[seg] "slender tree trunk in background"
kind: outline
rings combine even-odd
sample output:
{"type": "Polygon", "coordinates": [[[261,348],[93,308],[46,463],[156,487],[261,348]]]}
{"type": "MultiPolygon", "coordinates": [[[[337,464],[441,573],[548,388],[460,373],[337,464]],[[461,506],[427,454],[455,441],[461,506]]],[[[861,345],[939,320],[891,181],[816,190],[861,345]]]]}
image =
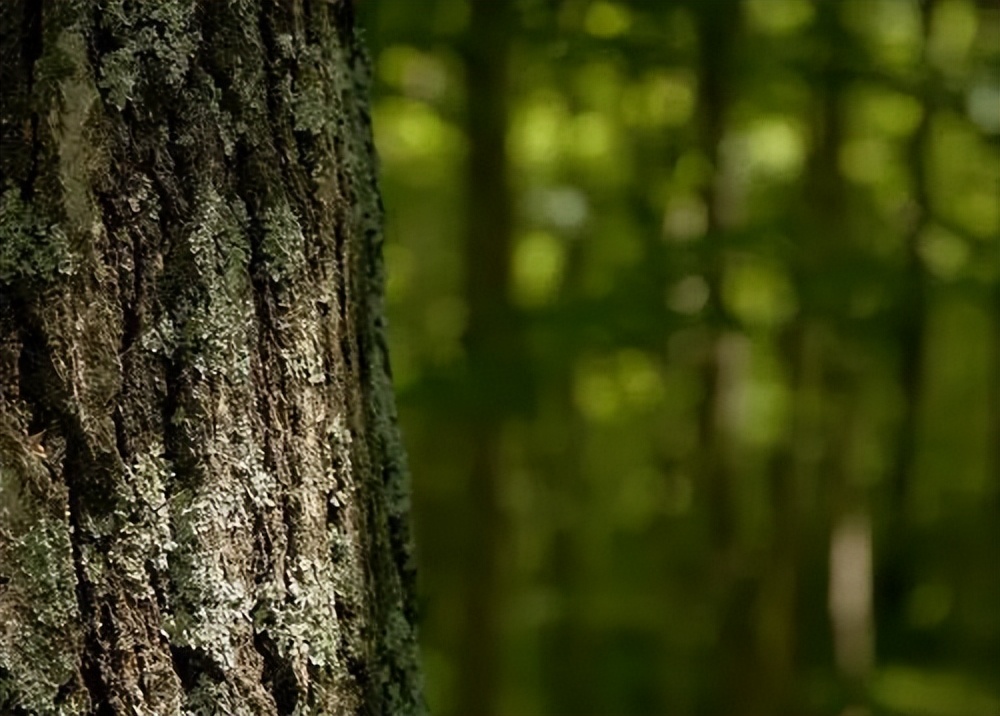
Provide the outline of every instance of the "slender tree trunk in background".
{"type": "Polygon", "coordinates": [[[465,245],[466,296],[469,309],[465,343],[474,386],[470,400],[468,430],[473,463],[469,480],[469,561],[464,572],[467,586],[459,676],[458,713],[488,716],[495,712],[499,658],[499,576],[502,526],[498,501],[501,475],[502,445],[509,377],[514,363],[513,318],[508,293],[510,276],[513,211],[506,145],[508,122],[508,70],[511,37],[512,9],[508,0],[471,3],[471,18],[465,46],[467,134],[469,143],[467,173],[467,233],[465,245]]]}
{"type": "MultiPolygon", "coordinates": [[[[557,615],[540,633],[541,679],[544,684],[547,714],[579,714],[600,711],[599,690],[601,664],[593,657],[597,652],[596,639],[580,596],[594,581],[588,574],[588,547],[581,538],[579,529],[588,501],[593,499],[584,469],[584,446],[587,442],[587,425],[574,402],[574,384],[573,357],[570,357],[560,375],[549,382],[550,389],[540,401],[556,415],[541,417],[540,423],[559,427],[557,432],[549,431],[533,445],[534,459],[547,493],[558,507],[552,512],[549,525],[552,535],[545,575],[558,604],[557,615]]],[[[567,246],[567,259],[559,300],[563,305],[573,305],[580,297],[580,278],[583,265],[585,239],[578,237],[567,246]]]]}
{"type": "Polygon", "coordinates": [[[993,304],[994,323],[993,325],[992,380],[988,388],[992,397],[990,413],[990,424],[988,445],[992,445],[988,463],[992,471],[994,490],[994,504],[1000,509],[1000,282],[994,287],[993,304]]]}
{"type": "Polygon", "coordinates": [[[786,434],[776,448],[771,462],[769,478],[769,496],[773,526],[766,563],[761,578],[758,611],[758,658],[769,665],[761,685],[766,711],[780,714],[795,713],[795,697],[800,561],[804,552],[802,523],[803,486],[812,467],[808,445],[818,432],[811,414],[819,381],[818,372],[819,355],[815,345],[814,333],[800,314],[787,329],[781,352],[788,376],[791,399],[789,423],[786,434]]]}
{"type": "Polygon", "coordinates": [[[720,146],[725,132],[726,110],[734,42],[740,25],[739,7],[728,3],[721,7],[721,0],[704,2],[698,13],[701,41],[699,112],[702,151],[712,168],[712,174],[705,184],[701,195],[707,212],[706,242],[702,264],[709,290],[706,319],[711,333],[702,370],[704,391],[699,413],[699,428],[701,471],[709,501],[713,539],[720,554],[727,555],[734,535],[734,512],[730,471],[728,462],[730,447],[727,413],[727,372],[725,342],[725,311],[720,293],[724,260],[723,234],[727,227],[729,197],[723,189],[725,178],[722,170],[720,146]]]}
{"type": "MultiPolygon", "coordinates": [[[[913,218],[905,239],[906,257],[907,262],[899,317],[900,379],[904,403],[897,448],[891,479],[891,485],[894,511],[897,515],[905,515],[909,488],[916,456],[927,316],[926,271],[919,253],[919,240],[928,223],[931,208],[927,175],[927,155],[931,138],[932,117],[930,106],[925,106],[919,123],[909,143],[907,156],[911,182],[913,218]]],[[[935,0],[921,0],[922,37],[924,58],[923,67],[928,68],[927,48],[935,0]]]]}
{"type": "MultiPolygon", "coordinates": [[[[910,495],[918,454],[927,329],[928,297],[928,276],[919,252],[919,242],[931,219],[932,208],[928,182],[928,157],[932,140],[932,106],[925,101],[920,121],[908,143],[906,155],[911,184],[910,224],[904,233],[906,267],[901,277],[902,287],[898,307],[898,379],[902,398],[901,415],[888,484],[888,507],[885,523],[880,529],[878,581],[881,613],[903,616],[909,595],[914,586],[912,560],[906,557],[911,545],[910,495]]],[[[935,0],[921,0],[923,85],[928,93],[936,75],[927,52],[935,0]]]]}
{"type": "Polygon", "coordinates": [[[404,714],[422,711],[415,636],[406,465],[395,423],[382,320],[381,216],[368,114],[366,59],[354,32],[350,3],[193,2],[11,2],[0,4],[0,192],[0,711],[5,713],[130,714],[404,714]]]}
{"type": "Polygon", "coordinates": [[[828,536],[828,614],[831,626],[834,654],[844,695],[854,707],[864,702],[874,657],[874,635],[872,531],[867,493],[859,476],[859,443],[864,434],[859,422],[862,412],[860,407],[861,371],[856,357],[861,350],[850,333],[851,317],[843,315],[842,303],[833,303],[834,290],[824,278],[832,257],[858,251],[848,218],[850,209],[846,183],[838,165],[844,138],[845,88],[848,81],[841,51],[843,30],[838,0],[826,0],[819,4],[819,22],[826,26],[828,47],[817,114],[817,144],[810,168],[810,210],[816,239],[808,250],[804,280],[821,287],[814,299],[820,343],[820,388],[821,462],[817,476],[830,517],[828,536]]]}
{"type": "MultiPolygon", "coordinates": [[[[993,512],[1000,511],[1000,281],[994,287],[994,291],[992,299],[994,319],[992,341],[992,367],[991,374],[992,378],[988,387],[989,395],[993,397],[989,404],[989,418],[988,439],[987,443],[990,453],[987,458],[988,479],[992,479],[993,490],[992,501],[993,512]]],[[[1000,525],[993,525],[999,530],[1000,525]]]]}
{"type": "Polygon", "coordinates": [[[722,284],[725,261],[725,231],[732,226],[733,210],[721,148],[725,135],[729,99],[732,95],[732,76],[736,40],[742,22],[738,5],[721,0],[711,0],[697,5],[696,14],[699,31],[699,94],[697,111],[700,149],[712,169],[700,192],[708,215],[701,263],[708,289],[705,318],[708,334],[701,370],[702,396],[698,411],[699,461],[698,472],[705,495],[714,557],[713,576],[721,603],[722,632],[719,638],[720,681],[727,686],[719,695],[722,708],[740,713],[752,708],[761,665],[748,651],[753,584],[746,573],[738,574],[746,565],[736,565],[736,509],[733,492],[733,428],[730,408],[736,383],[734,373],[739,356],[732,348],[734,339],[722,297],[722,284]]]}
{"type": "Polygon", "coordinates": [[[873,534],[870,508],[857,474],[859,469],[859,442],[864,434],[863,414],[853,377],[845,372],[825,391],[832,406],[830,438],[823,467],[830,485],[829,499],[831,520],[829,540],[828,605],[832,629],[835,659],[845,696],[853,707],[865,704],[875,655],[875,626],[874,603],[873,534]]]}
{"type": "MultiPolygon", "coordinates": [[[[562,507],[557,513],[564,518],[553,529],[546,579],[552,586],[558,608],[557,616],[541,635],[541,675],[546,688],[545,699],[548,714],[575,714],[601,711],[598,703],[601,664],[595,660],[596,640],[580,597],[594,582],[588,582],[584,550],[579,534],[574,532],[575,518],[581,507],[584,477],[577,447],[581,442],[558,449],[558,464],[549,474],[560,474],[559,484],[554,486],[552,494],[562,507]]],[[[582,437],[582,429],[580,416],[566,412],[567,440],[582,437]]]]}

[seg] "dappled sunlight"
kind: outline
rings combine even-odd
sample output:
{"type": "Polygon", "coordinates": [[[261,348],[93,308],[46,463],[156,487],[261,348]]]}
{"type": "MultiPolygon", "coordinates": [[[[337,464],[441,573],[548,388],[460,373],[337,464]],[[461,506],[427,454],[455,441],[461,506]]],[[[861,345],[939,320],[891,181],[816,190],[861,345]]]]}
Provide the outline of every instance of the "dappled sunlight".
{"type": "Polygon", "coordinates": [[[598,0],[589,6],[585,17],[584,26],[587,32],[596,37],[603,38],[611,38],[623,35],[628,31],[632,23],[630,11],[624,4],[598,0]]]}
{"type": "Polygon", "coordinates": [[[650,129],[662,127],[680,127],[690,121],[695,107],[696,92],[695,79],[692,73],[655,71],[649,73],[644,80],[627,87],[623,97],[622,111],[625,122],[650,129]]]}
{"type": "Polygon", "coordinates": [[[750,328],[760,327],[778,329],[795,315],[797,306],[794,288],[779,265],[749,256],[739,256],[726,267],[723,280],[722,297],[728,308],[750,328]]]}
{"type": "Polygon", "coordinates": [[[808,0],[750,0],[746,3],[747,19],[751,25],[766,33],[778,35],[793,32],[800,29],[814,18],[815,10],[813,4],[808,0]]]}
{"type": "Polygon", "coordinates": [[[514,302],[523,307],[536,307],[551,302],[557,294],[565,266],[565,256],[566,252],[561,240],[552,234],[544,231],[533,231],[519,237],[513,252],[512,279],[512,290],[514,302]]]}

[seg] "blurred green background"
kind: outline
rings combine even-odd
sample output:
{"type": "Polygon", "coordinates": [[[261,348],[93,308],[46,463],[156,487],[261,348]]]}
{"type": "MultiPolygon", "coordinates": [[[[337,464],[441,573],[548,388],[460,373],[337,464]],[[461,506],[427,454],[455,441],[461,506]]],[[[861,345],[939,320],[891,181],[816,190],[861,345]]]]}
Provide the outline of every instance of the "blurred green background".
{"type": "Polygon", "coordinates": [[[441,716],[632,714],[997,716],[1000,708],[1000,2],[985,0],[360,0],[375,72],[373,111],[388,221],[386,246],[392,362],[413,475],[424,655],[430,709],[441,716]]]}

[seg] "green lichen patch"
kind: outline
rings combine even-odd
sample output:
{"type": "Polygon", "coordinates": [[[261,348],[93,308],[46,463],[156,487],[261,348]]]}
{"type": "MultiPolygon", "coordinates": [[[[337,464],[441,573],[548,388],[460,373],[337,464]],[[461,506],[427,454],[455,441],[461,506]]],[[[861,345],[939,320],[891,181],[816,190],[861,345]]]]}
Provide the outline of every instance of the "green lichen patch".
{"type": "Polygon", "coordinates": [[[296,130],[318,135],[328,132],[336,118],[332,110],[330,99],[326,93],[330,83],[323,81],[325,71],[325,60],[319,47],[309,46],[302,48],[299,56],[300,72],[292,106],[296,130]]]}
{"type": "Polygon", "coordinates": [[[336,609],[338,595],[334,587],[335,577],[328,562],[299,557],[289,567],[283,584],[274,583],[261,591],[253,612],[256,632],[267,636],[275,645],[278,655],[289,664],[299,683],[303,685],[310,683],[310,668],[328,668],[335,671],[339,666],[338,649],[341,639],[336,609]]]}
{"type": "Polygon", "coordinates": [[[301,225],[289,206],[285,203],[265,210],[262,217],[263,235],[260,249],[271,277],[278,283],[295,283],[305,268],[305,238],[301,225]]]}
{"type": "Polygon", "coordinates": [[[241,663],[240,648],[250,638],[255,597],[249,564],[254,537],[251,507],[262,510],[274,505],[269,482],[262,468],[260,456],[251,438],[248,420],[242,410],[227,420],[224,407],[218,416],[225,427],[204,457],[208,482],[180,489],[169,498],[168,507],[172,544],[166,560],[170,586],[170,613],[163,624],[172,644],[194,650],[220,669],[234,669],[241,663]]]}
{"type": "Polygon", "coordinates": [[[34,204],[23,201],[20,190],[9,188],[0,195],[0,287],[25,279],[50,280],[59,275],[72,275],[75,271],[77,262],[68,238],[59,222],[44,214],[34,204]]]}
{"type": "Polygon", "coordinates": [[[249,267],[250,255],[246,211],[241,202],[225,200],[213,186],[209,185],[199,190],[193,220],[184,236],[194,269],[194,275],[176,276],[175,280],[186,285],[176,305],[172,306],[172,326],[153,327],[160,341],[168,342],[163,346],[166,351],[179,348],[194,359],[196,368],[202,376],[224,375],[235,381],[245,380],[249,372],[249,345],[253,329],[246,319],[254,313],[249,283],[249,267]]]}
{"type": "Polygon", "coordinates": [[[122,581],[133,596],[153,598],[149,581],[149,570],[154,569],[162,573],[167,572],[167,557],[174,547],[169,520],[169,513],[165,489],[173,477],[173,466],[163,455],[162,445],[155,444],[140,454],[127,466],[120,480],[116,482],[115,509],[103,531],[105,537],[112,538],[106,557],[108,566],[122,581]]]}
{"type": "Polygon", "coordinates": [[[175,546],[168,558],[171,586],[172,614],[167,617],[164,626],[172,644],[197,650],[221,670],[232,669],[237,665],[237,641],[234,637],[241,631],[247,632],[253,600],[243,579],[237,555],[226,549],[228,527],[240,517],[240,497],[216,486],[198,493],[180,493],[174,497],[171,507],[175,546]]]}
{"type": "Polygon", "coordinates": [[[81,641],[68,518],[65,511],[66,491],[51,483],[40,455],[32,453],[23,440],[0,424],[4,434],[0,443],[0,572],[5,582],[0,589],[0,712],[6,712],[15,705],[37,714],[71,714],[85,710],[83,694],[71,694],[69,701],[59,704],[57,697],[61,688],[77,679],[81,641]]]}
{"type": "Polygon", "coordinates": [[[181,86],[192,65],[199,37],[195,25],[197,3],[192,0],[174,0],[135,4],[119,0],[101,4],[100,29],[107,34],[106,41],[118,44],[117,48],[103,54],[99,67],[98,82],[106,102],[120,111],[141,95],[145,98],[160,91],[165,87],[176,89],[181,86]]]}

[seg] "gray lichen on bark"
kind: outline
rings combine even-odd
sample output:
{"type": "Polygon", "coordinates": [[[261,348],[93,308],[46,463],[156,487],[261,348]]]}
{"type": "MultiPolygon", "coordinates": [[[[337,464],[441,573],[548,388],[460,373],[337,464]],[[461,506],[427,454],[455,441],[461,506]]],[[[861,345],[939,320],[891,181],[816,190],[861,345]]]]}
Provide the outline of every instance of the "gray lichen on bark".
{"type": "Polygon", "coordinates": [[[0,609],[0,712],[47,713],[407,714],[423,710],[416,646],[406,463],[396,425],[382,313],[381,215],[367,101],[368,67],[347,3],[266,0],[130,2],[126,0],[0,3],[0,609]]]}

